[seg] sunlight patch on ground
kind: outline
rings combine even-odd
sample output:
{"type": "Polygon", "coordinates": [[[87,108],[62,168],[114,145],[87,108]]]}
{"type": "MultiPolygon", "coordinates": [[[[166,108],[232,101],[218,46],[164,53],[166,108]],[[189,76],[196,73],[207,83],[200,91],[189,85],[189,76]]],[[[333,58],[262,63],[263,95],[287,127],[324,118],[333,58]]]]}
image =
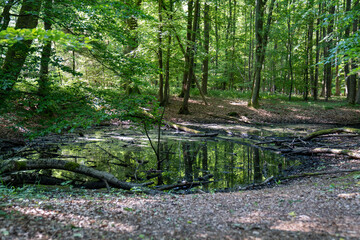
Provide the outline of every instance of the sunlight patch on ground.
{"type": "Polygon", "coordinates": [[[234,102],[230,101],[229,104],[231,105],[238,106],[242,106],[246,105],[247,107],[247,102],[245,101],[238,101],[234,102]]]}
{"type": "Polygon", "coordinates": [[[273,229],[287,231],[294,231],[309,232],[319,230],[318,221],[315,220],[305,215],[301,215],[297,218],[301,218],[298,220],[283,221],[279,221],[273,226],[269,228],[273,229]]]}
{"type": "MultiPolygon", "coordinates": [[[[121,212],[117,211],[117,215],[107,209],[90,205],[87,209],[81,208],[81,214],[74,211],[76,213],[68,213],[61,209],[61,212],[54,210],[45,210],[40,208],[32,207],[23,207],[17,206],[13,208],[15,210],[25,215],[30,215],[58,221],[62,222],[65,225],[69,225],[80,228],[84,228],[97,229],[101,226],[102,230],[111,231],[131,232],[135,230],[135,226],[123,223],[120,219],[116,221],[117,216],[121,216],[121,212]],[[103,218],[99,218],[99,212],[102,212],[102,215],[107,215],[104,211],[108,212],[108,214],[112,214],[113,221],[108,220],[103,218]],[[91,216],[85,216],[89,214],[91,216]]],[[[70,205],[68,211],[70,211],[71,207],[70,205]]]]}

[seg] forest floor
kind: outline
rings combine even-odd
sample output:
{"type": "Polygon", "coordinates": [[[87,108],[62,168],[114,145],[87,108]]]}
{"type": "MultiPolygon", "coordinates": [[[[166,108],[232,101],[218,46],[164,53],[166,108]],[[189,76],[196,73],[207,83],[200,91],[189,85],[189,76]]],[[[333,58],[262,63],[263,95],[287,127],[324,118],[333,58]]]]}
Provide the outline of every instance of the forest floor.
{"type": "MultiPolygon", "coordinates": [[[[13,190],[13,195],[0,190],[0,239],[360,239],[360,171],[350,173],[338,173],[300,178],[279,182],[270,188],[227,193],[200,193],[188,195],[178,195],[168,194],[160,195],[128,194],[118,190],[108,193],[102,190],[84,190],[36,187],[13,190]]],[[[251,125],[266,124],[328,124],[341,126],[348,125],[359,126],[360,118],[360,109],[343,105],[329,105],[321,102],[309,104],[298,102],[279,102],[271,100],[262,101],[263,106],[259,109],[248,108],[246,102],[208,98],[209,106],[204,105],[200,98],[190,101],[190,110],[192,114],[185,116],[177,114],[181,103],[180,99],[174,98],[166,112],[165,118],[174,122],[183,123],[226,123],[251,125]]],[[[326,163],[321,170],[330,170],[360,169],[360,159],[352,159],[342,155],[324,154],[321,158],[326,163]]],[[[353,142],[357,148],[360,137],[346,136],[327,139],[335,144],[339,142],[353,142]]]]}

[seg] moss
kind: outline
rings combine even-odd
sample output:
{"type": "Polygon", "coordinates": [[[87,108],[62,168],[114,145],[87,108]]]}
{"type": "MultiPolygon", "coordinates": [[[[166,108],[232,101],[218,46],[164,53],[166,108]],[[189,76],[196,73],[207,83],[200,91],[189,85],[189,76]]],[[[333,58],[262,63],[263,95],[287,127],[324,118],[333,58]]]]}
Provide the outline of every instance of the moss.
{"type": "Polygon", "coordinates": [[[66,170],[72,171],[79,167],[80,165],[80,164],[73,162],[67,162],[64,167],[65,167],[66,170]]]}
{"type": "Polygon", "coordinates": [[[27,161],[15,161],[15,167],[16,171],[25,170],[27,165],[26,162],[27,161]]]}

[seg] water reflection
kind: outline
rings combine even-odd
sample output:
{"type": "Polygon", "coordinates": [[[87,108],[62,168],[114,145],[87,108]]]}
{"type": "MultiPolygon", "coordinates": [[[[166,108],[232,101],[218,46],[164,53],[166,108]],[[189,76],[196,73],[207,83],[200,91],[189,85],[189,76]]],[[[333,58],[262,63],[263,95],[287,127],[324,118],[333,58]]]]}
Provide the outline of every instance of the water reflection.
{"type": "MultiPolygon", "coordinates": [[[[207,180],[211,173],[213,183],[202,186],[202,190],[219,189],[231,189],[235,187],[262,181],[269,177],[281,174],[283,170],[294,163],[290,162],[279,155],[267,151],[263,151],[258,148],[254,148],[245,143],[231,141],[219,138],[211,139],[202,139],[182,138],[176,139],[164,136],[160,144],[160,156],[157,158],[153,150],[143,139],[139,138],[130,145],[123,141],[113,138],[110,140],[85,143],[81,143],[81,145],[63,145],[60,150],[62,154],[82,157],[75,161],[112,173],[121,180],[128,181],[132,181],[145,182],[150,180],[155,182],[155,185],[172,184],[184,181],[189,182],[207,180]]],[[[70,173],[58,172],[61,175],[71,179],[76,177],[70,173]]]]}

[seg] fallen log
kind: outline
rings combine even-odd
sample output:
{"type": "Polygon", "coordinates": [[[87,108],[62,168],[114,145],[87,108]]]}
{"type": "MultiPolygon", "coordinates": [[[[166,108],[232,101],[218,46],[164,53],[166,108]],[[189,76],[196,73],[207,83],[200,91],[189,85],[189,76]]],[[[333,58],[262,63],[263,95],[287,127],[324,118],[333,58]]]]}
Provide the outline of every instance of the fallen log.
{"type": "Polygon", "coordinates": [[[351,158],[360,159],[360,151],[350,150],[341,149],[323,148],[313,148],[297,147],[299,148],[278,150],[279,151],[283,153],[290,154],[294,155],[295,154],[307,155],[323,153],[328,153],[341,155],[345,155],[351,157],[351,158]]]}
{"type": "Polygon", "coordinates": [[[304,173],[296,175],[282,176],[284,177],[279,178],[279,180],[283,180],[299,178],[306,177],[315,176],[328,175],[332,174],[347,173],[356,172],[360,172],[360,169],[345,169],[343,170],[326,171],[320,172],[304,173]]]}
{"type": "MultiPolygon", "coordinates": [[[[105,183],[106,187],[109,185],[118,188],[129,190],[133,188],[139,188],[143,187],[148,184],[136,184],[127,182],[123,182],[119,180],[112,174],[94,169],[77,163],[64,160],[47,159],[31,160],[27,160],[22,159],[18,160],[9,160],[5,161],[0,164],[0,175],[8,174],[10,173],[28,170],[49,169],[58,169],[65,170],[99,179],[105,183]]],[[[142,191],[150,194],[154,193],[153,190],[147,189],[142,189],[142,191]]]]}
{"type": "Polygon", "coordinates": [[[204,133],[202,134],[195,134],[189,135],[192,137],[215,137],[219,134],[217,133],[204,133]]]}
{"type": "Polygon", "coordinates": [[[170,127],[175,129],[178,130],[184,131],[190,133],[197,134],[201,134],[201,131],[195,130],[178,124],[173,123],[169,121],[164,120],[163,122],[170,127]]]}
{"type": "Polygon", "coordinates": [[[360,134],[360,129],[353,128],[349,128],[346,127],[342,128],[337,128],[327,129],[316,131],[312,133],[309,134],[303,138],[304,141],[308,141],[314,138],[324,135],[336,133],[340,133],[344,132],[349,133],[353,133],[360,134]]]}

